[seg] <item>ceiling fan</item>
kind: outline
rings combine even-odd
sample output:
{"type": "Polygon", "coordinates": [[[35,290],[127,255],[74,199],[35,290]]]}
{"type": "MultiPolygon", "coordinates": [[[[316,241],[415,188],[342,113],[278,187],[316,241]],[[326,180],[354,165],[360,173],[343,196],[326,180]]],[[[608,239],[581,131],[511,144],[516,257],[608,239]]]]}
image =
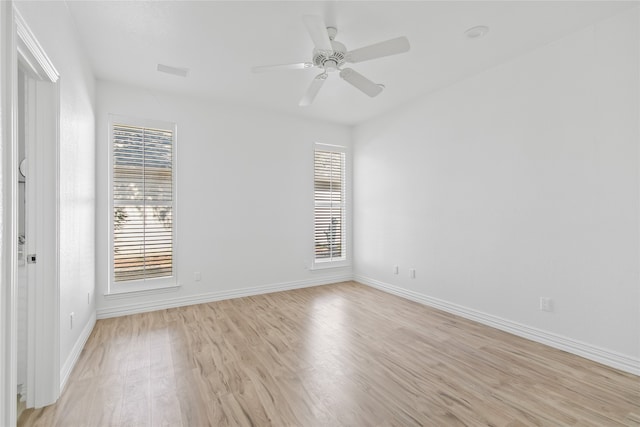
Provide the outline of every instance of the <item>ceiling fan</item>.
{"type": "Polygon", "coordinates": [[[307,106],[311,104],[331,72],[339,72],[340,77],[370,97],[375,97],[384,89],[384,85],[376,84],[353,69],[343,67],[347,63],[356,63],[406,52],[410,49],[409,40],[405,37],[399,37],[350,51],[341,43],[335,40],[337,29],[333,27],[327,27],[320,16],[304,15],[303,21],[315,46],[312,52],[312,61],[289,64],[260,66],[251,68],[254,73],[269,71],[295,69],[304,69],[316,67],[323,71],[313,79],[306,93],[299,102],[299,106],[307,106]]]}

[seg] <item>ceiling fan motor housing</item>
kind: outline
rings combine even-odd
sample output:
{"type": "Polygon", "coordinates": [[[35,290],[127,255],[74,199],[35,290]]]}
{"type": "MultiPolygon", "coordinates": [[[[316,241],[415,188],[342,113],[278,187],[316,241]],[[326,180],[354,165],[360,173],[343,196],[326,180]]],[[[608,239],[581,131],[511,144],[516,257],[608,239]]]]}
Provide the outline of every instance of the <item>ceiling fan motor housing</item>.
{"type": "Polygon", "coordinates": [[[331,40],[332,52],[316,49],[313,50],[313,64],[318,67],[326,70],[324,71],[334,71],[344,64],[346,61],[346,55],[347,49],[343,44],[334,40],[331,40]]]}

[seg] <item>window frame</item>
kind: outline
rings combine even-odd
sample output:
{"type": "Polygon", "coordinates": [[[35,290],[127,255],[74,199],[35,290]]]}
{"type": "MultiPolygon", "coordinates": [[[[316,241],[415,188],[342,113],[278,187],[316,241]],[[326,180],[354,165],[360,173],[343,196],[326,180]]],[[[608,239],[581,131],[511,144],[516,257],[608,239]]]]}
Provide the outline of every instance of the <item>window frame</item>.
{"type": "Polygon", "coordinates": [[[312,149],[312,169],[311,173],[312,195],[312,216],[311,233],[312,237],[311,258],[311,265],[310,270],[320,270],[334,268],[347,267],[351,265],[351,197],[351,159],[349,147],[341,145],[314,142],[312,149]],[[342,204],[344,210],[342,228],[342,246],[344,249],[344,255],[338,259],[332,260],[320,259],[316,258],[315,241],[315,210],[316,206],[315,195],[315,157],[316,151],[325,151],[343,153],[345,157],[344,162],[344,196],[342,204]]]}
{"type": "Polygon", "coordinates": [[[156,120],[136,118],[128,116],[109,114],[108,126],[108,217],[109,237],[108,241],[109,261],[109,275],[107,295],[118,295],[134,293],[165,292],[170,289],[179,287],[178,281],[177,258],[177,204],[178,197],[177,190],[177,127],[175,123],[156,120]],[[113,141],[115,124],[146,128],[162,129],[172,132],[172,222],[172,276],[116,282],[114,264],[114,173],[114,146],[113,141]]]}

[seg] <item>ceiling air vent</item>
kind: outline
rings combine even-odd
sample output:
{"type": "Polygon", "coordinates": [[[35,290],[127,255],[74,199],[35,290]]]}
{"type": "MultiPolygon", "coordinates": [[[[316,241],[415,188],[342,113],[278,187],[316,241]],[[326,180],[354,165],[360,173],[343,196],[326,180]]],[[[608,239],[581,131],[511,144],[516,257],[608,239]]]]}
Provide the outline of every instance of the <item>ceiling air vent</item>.
{"type": "Polygon", "coordinates": [[[189,69],[188,68],[184,68],[174,67],[162,64],[158,64],[157,67],[157,71],[158,71],[182,77],[186,77],[189,73],[189,69]]]}

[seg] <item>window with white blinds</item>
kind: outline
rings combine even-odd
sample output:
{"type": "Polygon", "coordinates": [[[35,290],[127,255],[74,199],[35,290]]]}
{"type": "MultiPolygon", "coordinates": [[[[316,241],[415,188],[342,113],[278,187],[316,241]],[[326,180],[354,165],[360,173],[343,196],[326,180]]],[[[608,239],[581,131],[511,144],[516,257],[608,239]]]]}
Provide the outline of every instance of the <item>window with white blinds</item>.
{"type": "Polygon", "coordinates": [[[344,150],[318,144],[315,149],[314,164],[314,257],[315,263],[319,263],[346,260],[346,155],[344,150]]]}
{"type": "Polygon", "coordinates": [[[150,281],[159,283],[151,279],[173,278],[175,274],[174,264],[175,220],[174,153],[175,145],[175,126],[136,126],[126,122],[120,123],[114,120],[111,124],[112,162],[112,207],[113,211],[112,232],[112,282],[117,285],[137,281],[137,283],[150,281]]]}

